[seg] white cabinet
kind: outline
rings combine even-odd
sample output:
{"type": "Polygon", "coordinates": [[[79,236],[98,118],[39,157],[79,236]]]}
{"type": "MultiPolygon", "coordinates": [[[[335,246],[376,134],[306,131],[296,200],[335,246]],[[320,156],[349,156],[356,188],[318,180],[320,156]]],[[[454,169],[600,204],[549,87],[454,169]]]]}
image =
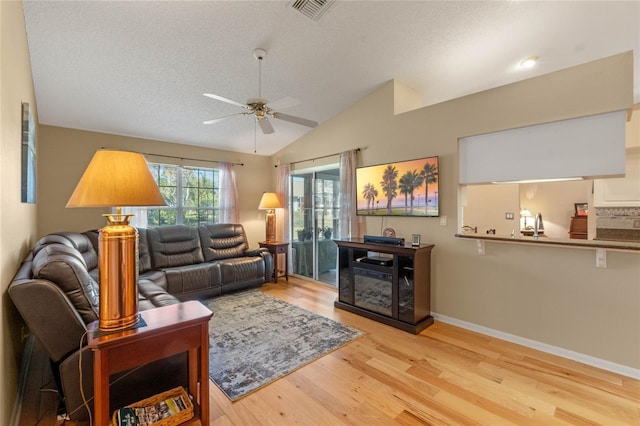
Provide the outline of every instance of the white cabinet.
{"type": "Polygon", "coordinates": [[[626,171],[625,178],[594,179],[594,201],[595,207],[640,207],[640,149],[634,148],[627,150],[626,161],[626,171]]]}

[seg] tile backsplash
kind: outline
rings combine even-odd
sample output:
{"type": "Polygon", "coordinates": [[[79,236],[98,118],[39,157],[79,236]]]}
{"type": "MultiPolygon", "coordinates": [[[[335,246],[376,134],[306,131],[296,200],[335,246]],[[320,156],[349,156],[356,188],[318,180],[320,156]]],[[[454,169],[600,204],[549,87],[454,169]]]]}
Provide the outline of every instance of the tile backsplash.
{"type": "Polygon", "coordinates": [[[616,207],[614,208],[596,208],[596,239],[618,240],[629,241],[640,241],[640,207],[616,207]]]}

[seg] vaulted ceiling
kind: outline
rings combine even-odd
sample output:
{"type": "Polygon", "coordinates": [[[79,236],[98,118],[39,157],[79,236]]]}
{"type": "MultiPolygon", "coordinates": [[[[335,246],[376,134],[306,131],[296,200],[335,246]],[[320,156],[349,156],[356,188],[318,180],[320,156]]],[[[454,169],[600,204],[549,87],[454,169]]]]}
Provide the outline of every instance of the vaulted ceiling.
{"type": "Polygon", "coordinates": [[[204,125],[203,121],[246,111],[238,106],[205,97],[202,93],[212,93],[242,103],[259,96],[259,65],[252,52],[258,47],[268,51],[262,63],[261,96],[272,101],[291,96],[300,103],[281,112],[323,123],[394,77],[421,93],[426,106],[633,49],[636,72],[634,100],[640,103],[640,2],[590,1],[345,1],[309,0],[307,7],[328,6],[318,19],[312,19],[293,7],[293,1],[24,1],[24,9],[40,123],[269,156],[313,129],[271,117],[274,134],[264,135],[251,115],[237,115],[216,124],[204,125]],[[524,70],[517,65],[528,56],[540,57],[535,67],[524,70]]]}

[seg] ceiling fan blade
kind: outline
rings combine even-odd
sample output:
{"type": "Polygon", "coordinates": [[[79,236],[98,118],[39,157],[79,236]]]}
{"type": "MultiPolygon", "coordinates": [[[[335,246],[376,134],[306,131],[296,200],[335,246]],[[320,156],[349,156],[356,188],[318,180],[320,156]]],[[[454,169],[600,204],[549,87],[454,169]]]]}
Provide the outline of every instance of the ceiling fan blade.
{"type": "Polygon", "coordinates": [[[270,134],[274,133],[274,130],[271,124],[267,118],[268,117],[264,117],[260,119],[257,119],[259,125],[261,129],[264,134],[270,134]]]}
{"type": "Polygon", "coordinates": [[[243,104],[218,95],[205,93],[203,95],[210,98],[234,105],[244,108],[248,108],[250,107],[245,104],[243,104]]]}
{"type": "Polygon", "coordinates": [[[317,122],[299,117],[281,113],[280,112],[276,112],[272,114],[275,118],[309,127],[314,128],[319,124],[317,122]]]}
{"type": "Polygon", "coordinates": [[[243,112],[241,113],[237,113],[225,116],[215,119],[205,121],[202,123],[206,125],[213,124],[214,124],[225,120],[238,115],[246,115],[251,113],[247,113],[243,112]]]}
{"type": "Polygon", "coordinates": [[[295,98],[287,96],[274,101],[267,104],[268,107],[272,110],[280,110],[290,108],[300,104],[299,100],[295,98]]]}

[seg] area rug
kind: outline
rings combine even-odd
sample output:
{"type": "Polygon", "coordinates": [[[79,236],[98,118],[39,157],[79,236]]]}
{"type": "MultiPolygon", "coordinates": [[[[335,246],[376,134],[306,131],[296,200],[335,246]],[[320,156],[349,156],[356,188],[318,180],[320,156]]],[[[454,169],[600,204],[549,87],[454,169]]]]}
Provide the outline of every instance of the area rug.
{"type": "Polygon", "coordinates": [[[209,357],[209,365],[210,377],[232,402],[278,379],[363,335],[363,332],[263,293],[258,290],[251,290],[208,300],[204,302],[214,313],[209,325],[210,344],[209,357]]]}

